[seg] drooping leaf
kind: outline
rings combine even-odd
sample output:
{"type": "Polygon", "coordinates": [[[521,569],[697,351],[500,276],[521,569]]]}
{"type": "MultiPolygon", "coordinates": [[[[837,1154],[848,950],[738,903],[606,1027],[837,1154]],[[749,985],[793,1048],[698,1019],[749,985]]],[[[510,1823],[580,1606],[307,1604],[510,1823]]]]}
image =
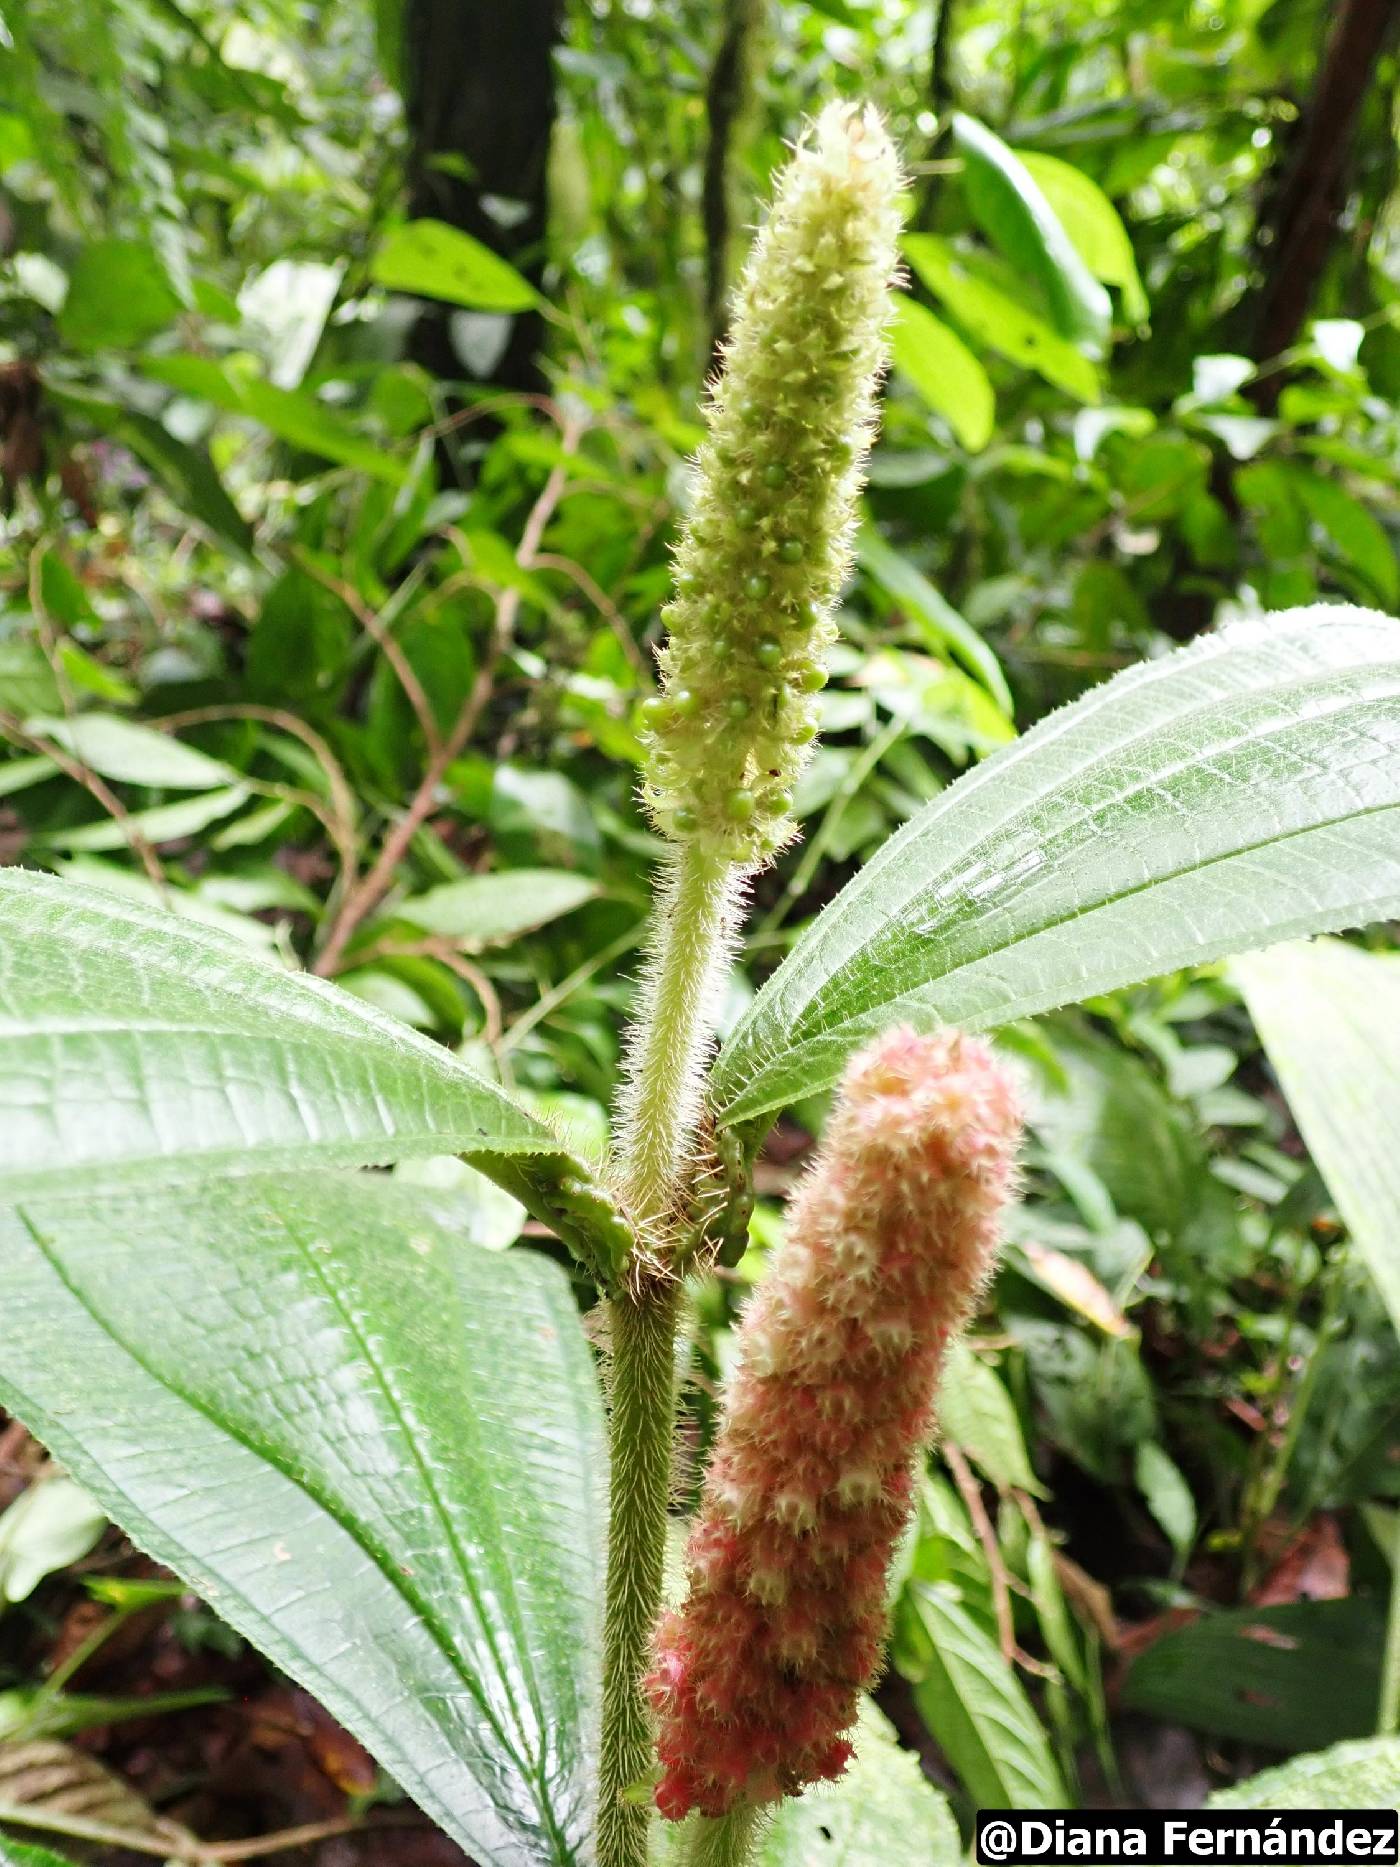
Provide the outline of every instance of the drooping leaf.
{"type": "MultiPolygon", "coordinates": [[[[54,1736],[29,1736],[0,1743],[0,1821],[34,1833],[100,1839],[105,1832],[118,1831],[139,1843],[158,1844],[163,1852],[178,1857],[193,1849],[195,1836],[179,1822],[157,1814],[134,1789],[95,1758],[54,1736]]],[[[4,1867],[6,1846],[17,1846],[0,1836],[0,1867],[4,1867]]],[[[40,1849],[38,1858],[46,1864],[50,1857],[40,1849]]]]}
{"type": "Polygon", "coordinates": [[[0,1605],[25,1601],[44,1577],[89,1554],[105,1528],[106,1516],[80,1487],[59,1473],[29,1484],[0,1515],[0,1605]]]}
{"type": "Polygon", "coordinates": [[[754,1853],[755,1867],[868,1867],[877,1860],[884,1867],[956,1867],[961,1858],[960,1836],[945,1800],[924,1775],[914,1755],[901,1747],[893,1729],[871,1702],[864,1701],[854,1738],[855,1756],[841,1779],[780,1802],[754,1853]]]}
{"type": "Polygon", "coordinates": [[[995,1372],[961,1341],[950,1348],[938,1398],[938,1416],[943,1433],[961,1449],[995,1485],[1003,1489],[1014,1487],[1041,1495],[1042,1490],[1034,1476],[1011,1398],[995,1372]]]}
{"type": "Polygon", "coordinates": [[[123,820],[108,816],[83,825],[46,831],[34,840],[43,846],[87,853],[117,850],[130,846],[134,833],[152,845],[197,834],[202,829],[233,814],[249,797],[246,786],[233,785],[127,815],[123,820]]]}
{"type": "Polygon", "coordinates": [[[1206,1805],[1212,1809],[1316,1809],[1361,1810],[1386,1808],[1400,1804],[1400,1737],[1378,1737],[1341,1743],[1321,1752],[1292,1758],[1241,1783],[1212,1793],[1206,1805]]]}
{"type": "Polygon", "coordinates": [[[1056,156],[1022,149],[1014,152],[1043,193],[1086,266],[1096,278],[1121,290],[1124,313],[1132,324],[1145,324],[1150,310],[1128,233],[1113,203],[1094,180],[1082,170],[1056,156]]]}
{"type": "Polygon", "coordinates": [[[915,1686],[915,1699],[930,1730],[977,1806],[1042,1810],[1068,1807],[1070,1801],[1043,1729],[1018,1678],[996,1644],[946,1587],[915,1584],[910,1592],[918,1622],[928,1641],[924,1676],[915,1686]]]}
{"type": "Polygon", "coordinates": [[[851,1049],[894,1021],[993,1026],[1166,971],[1299,934],[1356,925],[1400,912],[1400,623],[1370,612],[1315,607],[1251,621],[1114,677],[983,763],[914,817],[816,919],[731,1032],[712,1076],[713,1105],[727,1123],[753,1118],[834,1081],[851,1049]]]}
{"type": "Polygon", "coordinates": [[[1156,1440],[1140,1441],[1134,1451],[1134,1474],[1136,1483],[1156,1521],[1168,1538],[1179,1560],[1185,1561],[1196,1535],[1197,1517],[1193,1495],[1181,1471],[1156,1440]]]}
{"type": "Polygon", "coordinates": [[[1236,961],[1234,967],[1261,1038],[1304,1139],[1400,1332],[1400,957],[1363,952],[1339,941],[1285,945],[1236,961]]]}
{"type": "Polygon", "coordinates": [[[0,1027],[6,1052],[0,1099],[0,1192],[70,1185],[86,1169],[140,1181],[160,1162],[164,1171],[204,1175],[214,1168],[383,1162],[414,1155],[482,1150],[519,1154],[551,1151],[559,1145],[547,1128],[441,1048],[322,982],[286,972],[220,933],[120,897],[16,869],[0,870],[0,1027]]]}
{"type": "Polygon", "coordinates": [[[394,915],[426,930],[479,947],[507,942],[570,912],[597,895],[597,882],[569,871],[522,868],[463,878],[394,904],[394,915]]]}
{"type": "Polygon", "coordinates": [[[1084,261],[1040,185],[1019,156],[984,124],[960,112],[952,118],[953,142],[964,164],[963,185],[972,212],[980,227],[1016,272],[1039,283],[1058,333],[1071,341],[1101,353],[1107,339],[1111,318],[1110,299],[1084,261]]]}
{"type": "Polygon", "coordinates": [[[960,324],[965,334],[1022,367],[1036,371],[1048,381],[1083,402],[1096,403],[1101,395],[1099,376],[1093,363],[1044,319],[976,273],[948,242],[936,235],[910,234],[904,239],[904,250],[913,270],[960,324]]]}
{"type": "Polygon", "coordinates": [[[307,391],[282,389],[254,375],[211,359],[186,354],[144,359],[144,372],[182,394],[202,399],[225,411],[252,420],[295,447],[393,484],[401,484],[407,474],[405,464],[396,455],[364,438],[353,425],[307,391]]]}
{"type": "Polygon", "coordinates": [[[935,412],[945,417],[960,442],[972,452],[981,451],[992,437],[995,415],[995,395],[985,370],[960,337],[923,305],[903,293],[896,293],[891,341],[894,364],[935,412]]]}
{"type": "Polygon", "coordinates": [[[979,680],[1009,720],[1014,712],[1014,702],[1001,665],[984,640],[913,563],[892,548],[872,525],[865,525],[857,537],[857,555],[861,568],[906,614],[931,646],[951,653],[979,680]]]}
{"type": "Polygon", "coordinates": [[[595,1373],[566,1277],[537,1255],[479,1252],[464,1235],[455,1198],[362,1174],[255,1177],[108,1198],[29,1200],[3,1222],[6,1301],[0,1327],[0,1396],[140,1545],[172,1569],[361,1739],[398,1784],[475,1857],[518,1867],[573,1863],[589,1824],[606,1462],[595,1373]]]}
{"type": "Polygon", "coordinates": [[[540,303],[538,292],[509,263],[463,231],[435,219],[415,219],[387,233],[370,261],[370,277],[386,288],[444,300],[478,311],[509,313],[531,309],[540,303]]]}

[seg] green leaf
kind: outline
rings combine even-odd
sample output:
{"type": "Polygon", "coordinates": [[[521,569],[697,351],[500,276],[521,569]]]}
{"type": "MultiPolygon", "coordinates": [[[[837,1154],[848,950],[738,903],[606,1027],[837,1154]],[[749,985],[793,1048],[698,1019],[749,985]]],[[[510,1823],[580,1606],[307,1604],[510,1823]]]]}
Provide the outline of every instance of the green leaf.
{"type": "Polygon", "coordinates": [[[134,1196],[28,1201],[2,1227],[7,1296],[0,1325],[0,1396],[143,1548],[173,1570],[358,1737],[409,1796],[478,1860],[573,1864],[589,1827],[606,1473],[600,1401],[591,1358],[566,1276],[538,1255],[481,1253],[465,1238],[456,1201],[373,1176],[320,1173],[144,1189],[134,1196]]]}
{"type": "Polygon", "coordinates": [[[754,1867],[868,1867],[877,1860],[884,1867],[958,1867],[962,1850],[957,1826],[942,1795],[926,1779],[915,1756],[901,1747],[894,1729],[869,1700],[863,1702],[855,1737],[855,1755],[843,1777],[778,1803],[771,1823],[762,1830],[754,1855],[754,1867]]]}
{"type": "Polygon", "coordinates": [[[1107,294],[1086,265],[1039,183],[1013,150],[984,125],[960,112],[952,117],[953,143],[963,161],[963,185],[973,217],[1016,272],[1035,280],[1042,289],[1058,333],[1101,354],[1109,334],[1112,308],[1107,294]]]}
{"type": "Polygon", "coordinates": [[[200,1177],[220,1167],[379,1163],[415,1155],[467,1151],[546,1153],[560,1145],[547,1128],[443,1049],[321,981],[285,972],[227,936],[117,896],[16,869],[0,870],[0,1029],[4,1033],[5,1071],[0,1087],[0,1192],[69,1186],[85,1169],[139,1181],[156,1165],[200,1177]]]}
{"type": "Polygon", "coordinates": [[[177,355],[143,360],[145,373],[182,394],[207,401],[224,411],[252,420],[291,445],[395,485],[403,482],[407,470],[404,461],[362,437],[348,421],[304,391],[281,389],[241,369],[203,357],[177,355]]]}
{"type": "Polygon", "coordinates": [[[1400,911],[1400,623],[1370,612],[1313,607],[1252,620],[1120,674],[1046,720],[943,792],[890,840],[806,931],[730,1033],[712,1076],[713,1107],[726,1123],[754,1118],[835,1081],[850,1050],[894,1022],[992,1027],[1148,977],[1291,936],[1367,923],[1400,911]]]}
{"type": "Polygon", "coordinates": [[[1362,1810],[1388,1808],[1400,1799],[1400,1737],[1378,1737],[1342,1743],[1322,1752],[1293,1758],[1242,1783],[1211,1793],[1206,1806],[1212,1809],[1295,1809],[1362,1810]]]}
{"type": "Polygon", "coordinates": [[[1193,1495],[1179,1468],[1155,1440],[1145,1439],[1136,1446],[1134,1457],[1135,1482],[1154,1518],[1169,1540],[1178,1559],[1184,1562],[1195,1540],[1197,1517],[1193,1495]]]}
{"type": "Polygon", "coordinates": [[[70,385],[49,388],[51,395],[126,447],[156,475],[175,504],[243,559],[252,558],[254,534],[226,491],[207,453],[175,438],[160,420],[70,385]]]}
{"type": "Polygon", "coordinates": [[[1280,463],[1289,485],[1311,519],[1322,529],[1338,557],[1362,579],[1367,591],[1391,607],[1400,601],[1400,565],[1387,532],[1371,511],[1334,481],[1310,470],[1280,463]]]}
{"type": "Polygon", "coordinates": [[[1284,1751],[1315,1749],[1369,1731],[1379,1691],[1379,1658],[1384,1640],[1384,1619],[1376,1605],[1361,1598],[1349,1598],[1213,1613],[1162,1636],[1133,1662],[1123,1688],[1123,1705],[1169,1723],[1284,1751]]]}
{"type": "Polygon", "coordinates": [[[985,369],[961,339],[928,309],[903,293],[895,293],[892,350],[894,364],[934,411],[945,418],[964,447],[974,452],[985,448],[994,431],[995,395],[985,369]]]}
{"type": "Polygon", "coordinates": [[[1009,720],[1014,712],[1014,701],[998,659],[983,639],[917,567],[890,546],[872,524],[861,528],[857,541],[857,555],[861,568],[904,612],[932,650],[950,652],[979,680],[1009,720]]]}
{"type": "Polygon", "coordinates": [[[511,265],[466,233],[435,219],[417,219],[394,229],[384,237],[370,262],[370,278],[387,289],[442,299],[474,310],[507,313],[529,310],[541,304],[539,294],[511,265]]]}
{"type": "Polygon", "coordinates": [[[105,817],[80,826],[52,829],[33,839],[42,846],[84,853],[119,850],[129,847],[134,833],[152,845],[194,835],[211,824],[232,815],[250,796],[246,786],[234,785],[127,815],[124,819],[105,817]]]}
{"type": "Polygon", "coordinates": [[[1280,946],[1235,962],[1232,970],[1243,988],[1249,1010],[1309,1150],[1400,1332],[1400,957],[1367,953],[1330,940],[1280,946]]]}
{"type": "Polygon", "coordinates": [[[913,1689],[921,1716],[978,1807],[1043,1810],[1070,1807],[1070,1801],[1043,1729],[1015,1673],[997,1645],[943,1585],[915,1584],[908,1591],[919,1624],[929,1643],[925,1675],[913,1689]]]}
{"type": "Polygon", "coordinates": [[[0,1515],[0,1605],[24,1602],[43,1578],[88,1554],[106,1527],[106,1516],[80,1487],[64,1475],[50,1475],[30,1484],[0,1515]]]}
{"type": "Polygon", "coordinates": [[[239,776],[230,767],[164,733],[114,715],[89,713],[70,718],[32,718],[26,721],[26,730],[65,749],[96,773],[108,779],[154,788],[184,790],[208,790],[227,786],[239,776]]]}
{"type": "Polygon", "coordinates": [[[60,338],[73,348],[88,351],[130,348],[166,326],[182,306],[154,249],[132,241],[110,239],[93,242],[82,249],[71,271],[68,292],[57,321],[60,338]]]}
{"type": "Polygon", "coordinates": [[[914,271],[933,294],[940,299],[968,335],[1022,367],[1036,371],[1048,381],[1083,402],[1097,403],[1101,395],[1099,376],[1092,362],[1040,317],[972,271],[946,240],[934,235],[907,234],[903,249],[914,271]]]}
{"type": "Polygon", "coordinates": [[[946,1437],[955,1443],[999,1489],[1017,1488],[1042,1496],[1044,1491],[1033,1475],[1013,1403],[997,1373],[959,1340],[949,1351],[938,1399],[939,1423],[946,1437]]]}
{"type": "Polygon", "coordinates": [[[1150,312],[1129,235],[1111,200],[1090,176],[1059,157],[1021,149],[1016,155],[1044,195],[1085,265],[1096,278],[1121,290],[1124,315],[1135,325],[1145,324],[1150,312]]]}
{"type": "Polygon", "coordinates": [[[569,871],[524,868],[468,877],[436,887],[419,896],[394,903],[391,914],[427,931],[462,941],[473,947],[504,943],[571,912],[598,894],[597,882],[569,871]]]}
{"type": "Polygon", "coordinates": [[[0,1867],[74,1867],[74,1863],[66,1857],[59,1856],[46,1848],[19,1843],[0,1834],[0,1867]]]}

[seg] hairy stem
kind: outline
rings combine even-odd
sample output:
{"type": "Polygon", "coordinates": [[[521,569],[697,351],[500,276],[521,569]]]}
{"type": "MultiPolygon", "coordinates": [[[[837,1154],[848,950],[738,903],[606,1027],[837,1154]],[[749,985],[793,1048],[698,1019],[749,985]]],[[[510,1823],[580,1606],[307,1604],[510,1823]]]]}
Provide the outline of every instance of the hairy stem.
{"type": "Polygon", "coordinates": [[[738,897],[737,869],[725,858],[695,845],[673,851],[657,899],[648,967],[630,1037],[620,1165],[621,1190],[646,1249],[661,1247],[676,1209],[702,1092],[701,1068],[711,1033],[713,1002],[736,918],[738,897]]]}
{"type": "Polygon", "coordinates": [[[625,1792],[648,1779],[653,1765],[652,1722],[641,1688],[663,1584],[675,1397],[675,1343],[681,1295],[674,1282],[650,1281],[641,1290],[627,1292],[611,1301],[611,1510],[604,1633],[603,1712],[597,1839],[598,1867],[645,1867],[651,1808],[649,1790],[638,1799],[624,1799],[625,1792]]]}
{"type": "Polygon", "coordinates": [[[700,1816],[694,1817],[687,1827],[676,1867],[743,1867],[756,1837],[760,1811],[752,1805],[741,1805],[724,1816],[713,1820],[700,1816]]]}

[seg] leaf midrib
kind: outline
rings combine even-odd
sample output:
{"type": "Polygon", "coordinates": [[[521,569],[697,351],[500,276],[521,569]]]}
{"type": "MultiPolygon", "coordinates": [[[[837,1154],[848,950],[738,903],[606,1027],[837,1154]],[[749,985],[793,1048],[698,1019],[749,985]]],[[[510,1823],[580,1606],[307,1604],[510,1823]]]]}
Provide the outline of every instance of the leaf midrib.
{"type": "MultiPolygon", "coordinates": [[[[424,1628],[507,1755],[519,1767],[522,1780],[534,1785],[471,1674],[463,1668],[453,1644],[438,1625],[437,1618],[406,1586],[394,1563],[385,1561],[354,1518],[343,1513],[319,1494],[319,1489],[260,1444],[256,1438],[218,1416],[209,1406],[150,1364],[112,1323],[95,1310],[27,1211],[18,1205],[15,1212],[42,1256],[81,1310],[148,1379],[260,1462],[269,1467],[337,1525],[424,1628]]],[[[555,1849],[556,1867],[571,1867],[568,1851],[555,1849]]],[[[558,1839],[551,1812],[546,1823],[553,1838],[558,1839]]],[[[498,1809],[498,1819],[506,1820],[498,1809]]]]}

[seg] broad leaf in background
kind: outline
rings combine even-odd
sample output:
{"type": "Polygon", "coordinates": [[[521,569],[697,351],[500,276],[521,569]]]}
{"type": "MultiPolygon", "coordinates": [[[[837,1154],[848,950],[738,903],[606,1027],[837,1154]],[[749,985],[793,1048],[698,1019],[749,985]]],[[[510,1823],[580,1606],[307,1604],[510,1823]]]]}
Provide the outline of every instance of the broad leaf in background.
{"type": "Polygon", "coordinates": [[[985,370],[960,337],[923,305],[902,293],[896,293],[891,340],[894,365],[936,413],[944,417],[963,446],[974,453],[985,447],[993,434],[996,398],[985,370]]]}
{"type": "Polygon", "coordinates": [[[918,568],[889,545],[873,526],[866,524],[858,535],[856,551],[861,570],[895,603],[931,649],[953,655],[980,682],[1009,721],[1014,711],[1014,702],[1001,665],[983,639],[918,568]]]}
{"type": "Polygon", "coordinates": [[[348,421],[304,390],[284,390],[241,367],[237,359],[225,364],[210,358],[188,355],[175,355],[143,359],[144,373],[182,394],[210,402],[213,406],[257,423],[291,445],[397,486],[406,478],[406,465],[394,454],[364,438],[348,421]]]}
{"type": "Polygon", "coordinates": [[[1235,1786],[1215,1791],[1207,1801],[1210,1809],[1312,1809],[1367,1810],[1400,1805],[1400,1737],[1383,1737],[1343,1743],[1319,1753],[1296,1757],[1235,1786]]]}
{"type": "Polygon", "coordinates": [[[842,1778],[781,1802],[755,1848],[754,1867],[864,1867],[877,1860],[884,1867],[958,1867],[962,1854],[959,1832],[943,1796],[927,1780],[915,1756],[902,1748],[892,1727],[871,1702],[864,1701],[855,1737],[855,1756],[842,1778]]]}
{"type": "Polygon", "coordinates": [[[92,712],[70,718],[31,718],[25,722],[27,732],[60,746],[102,777],[153,788],[184,790],[207,790],[236,783],[240,774],[228,766],[154,728],[111,715],[92,712]]]}
{"type": "Polygon", "coordinates": [[[816,919],[737,1024],[717,1060],[711,1091],[716,1112],[729,1123],[756,1117],[835,1081],[850,1050],[891,1023],[997,1025],[1164,972],[1291,936],[1358,925],[1400,913],[1400,623],[1372,612],[1311,607],[1248,622],[1114,677],[983,763],[914,817],[816,919]]]}
{"type": "Polygon", "coordinates": [[[182,307],[154,249],[131,240],[99,240],[82,248],[70,273],[68,291],[57,321],[59,335],[68,346],[85,351],[132,347],[166,326],[182,307]]]}
{"type": "Polygon", "coordinates": [[[1045,1734],[1018,1678],[996,1644],[946,1587],[915,1583],[908,1593],[929,1648],[921,1655],[924,1671],[913,1690],[922,1716],[977,1807],[1047,1810],[1072,1806],[1045,1734]]]}
{"type": "Polygon", "coordinates": [[[533,287],[507,262],[465,232],[435,219],[418,219],[388,232],[370,261],[370,277],[388,289],[445,300],[475,310],[502,313],[530,310],[542,302],[533,287]]]}
{"type": "Polygon", "coordinates": [[[141,1182],[153,1167],[202,1175],[217,1167],[381,1163],[418,1154],[461,1152],[549,1153],[560,1145],[546,1127],[436,1044],[323,982],[284,972],[222,934],[112,895],[11,868],[0,872],[0,1027],[6,1052],[0,1099],[0,1195],[49,1186],[67,1190],[86,1169],[141,1182]]]}
{"type": "Polygon", "coordinates": [[[952,117],[953,144],[963,162],[963,188],[975,220],[1017,274],[1039,282],[1058,333],[1100,355],[1108,339],[1112,308],[1107,294],[1086,265],[1039,184],[1014,151],[984,125],[960,112],[952,117]]]}
{"type": "Polygon", "coordinates": [[[106,1516],[77,1483],[51,1470],[32,1483],[0,1513],[0,1608],[26,1600],[43,1578],[88,1555],[106,1528],[106,1516]]]}
{"type": "Polygon", "coordinates": [[[1369,954],[1334,940],[1282,946],[1235,961],[1232,971],[1242,987],[1253,1020],[1309,1150],[1400,1332],[1400,957],[1369,954]]]}
{"type": "Polygon", "coordinates": [[[521,868],[467,877],[393,904],[392,915],[430,932],[457,939],[474,948],[506,942],[571,912],[598,894],[597,882],[569,871],[521,868]]]}
{"type": "Polygon", "coordinates": [[[139,1545],[170,1567],[349,1728],[425,1811],[477,1858],[509,1864],[572,1863],[588,1828],[607,1461],[595,1373],[566,1277],[537,1255],[480,1253],[467,1239],[456,1199],[366,1175],[306,1174],[142,1191],[137,1197],[30,1201],[4,1217],[5,1306],[0,1326],[0,1399],[44,1441],[139,1545]]]}
{"type": "Polygon", "coordinates": [[[1375,1720],[1385,1619],[1378,1603],[1354,1597],[1206,1614],[1196,1622],[1163,1635],[1133,1662],[1123,1687],[1123,1705],[1164,1721],[1280,1751],[1310,1750],[1368,1733],[1375,1720]]]}
{"type": "Polygon", "coordinates": [[[1099,280],[1120,289],[1124,314],[1132,325],[1145,325],[1150,312],[1130,238],[1113,203],[1092,178],[1068,162],[1041,152],[1018,150],[1014,152],[1041,191],[1090,272],[1099,280]]]}
{"type": "Polygon", "coordinates": [[[912,233],[903,240],[904,251],[915,272],[935,297],[939,298],[967,335],[1022,367],[1036,371],[1048,381],[1083,402],[1098,402],[1102,393],[1095,364],[1046,321],[973,271],[963,256],[939,236],[912,233]]]}
{"type": "Polygon", "coordinates": [[[957,1445],[999,1489],[1017,1488],[1039,1495],[1045,1495],[1034,1476],[1012,1400],[998,1375],[963,1342],[959,1340],[949,1350],[938,1399],[939,1422],[944,1435],[957,1445]]]}

